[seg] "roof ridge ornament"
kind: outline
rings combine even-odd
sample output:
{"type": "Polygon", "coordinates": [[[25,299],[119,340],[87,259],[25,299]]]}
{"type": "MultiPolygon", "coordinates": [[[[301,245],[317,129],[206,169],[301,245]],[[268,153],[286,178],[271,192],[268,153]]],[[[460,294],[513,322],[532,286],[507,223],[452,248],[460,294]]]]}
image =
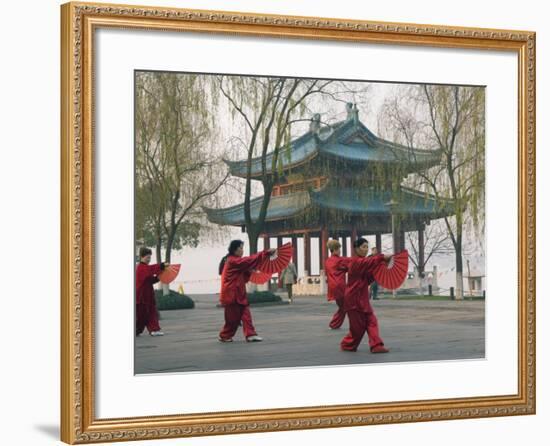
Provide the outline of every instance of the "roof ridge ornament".
{"type": "Polygon", "coordinates": [[[319,134],[320,130],[321,117],[319,113],[315,113],[312,117],[310,124],[310,132],[314,134],[319,134]]]}
{"type": "Polygon", "coordinates": [[[358,114],[359,112],[356,103],[348,102],[346,104],[347,120],[351,120],[356,123],[360,122],[359,121],[359,117],[358,114]]]}

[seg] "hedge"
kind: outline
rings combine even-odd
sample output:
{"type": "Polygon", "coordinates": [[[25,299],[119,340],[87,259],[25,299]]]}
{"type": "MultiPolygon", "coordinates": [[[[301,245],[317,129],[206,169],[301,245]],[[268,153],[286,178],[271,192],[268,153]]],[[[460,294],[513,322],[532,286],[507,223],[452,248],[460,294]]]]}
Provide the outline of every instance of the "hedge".
{"type": "Polygon", "coordinates": [[[163,290],[155,290],[155,294],[157,307],[159,311],[171,310],[184,309],[191,309],[195,307],[195,302],[188,296],[169,289],[169,295],[163,295],[163,290]]]}
{"type": "Polygon", "coordinates": [[[250,304],[264,303],[269,302],[282,302],[281,297],[269,291],[256,291],[247,294],[248,300],[250,304]]]}

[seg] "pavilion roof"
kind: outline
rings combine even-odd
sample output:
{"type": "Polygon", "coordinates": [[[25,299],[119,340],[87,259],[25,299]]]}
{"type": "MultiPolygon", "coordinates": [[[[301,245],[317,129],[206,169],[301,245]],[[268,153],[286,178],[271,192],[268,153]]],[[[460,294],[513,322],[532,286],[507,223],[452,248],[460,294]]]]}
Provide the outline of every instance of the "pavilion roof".
{"type": "Polygon", "coordinates": [[[388,202],[395,200],[394,209],[396,213],[404,215],[423,215],[439,218],[445,215],[450,215],[455,212],[451,202],[447,200],[437,200],[433,195],[427,194],[411,189],[403,187],[397,192],[386,190],[364,189],[359,190],[347,188],[328,187],[321,190],[310,192],[312,201],[318,207],[330,210],[336,210],[352,214],[364,215],[369,214],[390,215],[388,202]]]}
{"type": "MultiPolygon", "coordinates": [[[[434,219],[453,214],[455,209],[449,201],[440,202],[434,197],[411,189],[403,188],[395,194],[390,191],[369,189],[355,190],[327,186],[320,190],[312,190],[271,197],[266,216],[266,222],[289,219],[315,208],[330,211],[336,211],[350,215],[381,215],[390,216],[388,204],[392,199],[397,202],[394,208],[397,214],[411,216],[423,216],[434,219]]],[[[234,206],[222,209],[205,209],[208,218],[211,222],[223,225],[231,225],[240,226],[245,224],[244,209],[244,204],[242,203],[234,206]]],[[[257,197],[251,201],[251,212],[253,221],[258,218],[261,204],[263,197],[257,197]]]]}
{"type": "MultiPolygon", "coordinates": [[[[369,163],[404,163],[409,164],[409,171],[413,172],[438,164],[441,159],[441,151],[411,148],[385,140],[376,136],[359,120],[357,110],[353,113],[348,113],[348,118],[330,126],[318,127],[312,126],[311,130],[291,141],[289,148],[281,148],[278,153],[282,161],[283,169],[289,169],[297,167],[317,157],[325,157],[347,161],[351,161],[362,168],[369,163]]],[[[232,175],[247,178],[247,160],[231,161],[226,161],[232,175]]],[[[260,177],[262,170],[262,157],[252,158],[251,177],[260,177]]],[[[274,152],[269,152],[266,156],[266,170],[271,170],[274,152]]]]}
{"type": "MultiPolygon", "coordinates": [[[[310,194],[306,191],[302,191],[297,193],[271,197],[267,210],[266,221],[273,221],[290,218],[299,214],[306,210],[310,205],[310,194]]],[[[220,209],[203,208],[207,214],[209,221],[222,225],[231,225],[240,226],[245,224],[244,202],[231,207],[220,209]]],[[[257,220],[259,216],[263,196],[259,196],[251,200],[251,216],[253,220],[257,220]]]]}

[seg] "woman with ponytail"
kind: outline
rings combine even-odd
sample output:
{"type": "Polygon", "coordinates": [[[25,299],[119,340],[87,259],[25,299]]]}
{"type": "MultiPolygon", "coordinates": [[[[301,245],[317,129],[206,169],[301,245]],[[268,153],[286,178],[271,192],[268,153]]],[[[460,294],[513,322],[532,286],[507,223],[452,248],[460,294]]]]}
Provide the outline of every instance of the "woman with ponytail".
{"type": "Polygon", "coordinates": [[[340,346],[343,351],[356,351],[365,333],[365,331],[368,335],[371,353],[388,353],[388,349],[384,347],[384,343],[379,334],[378,322],[369,299],[369,286],[372,279],[372,272],[380,263],[391,259],[391,255],[378,254],[367,257],[368,249],[368,241],[364,238],[359,238],[352,244],[356,255],[350,258],[347,265],[348,279],[344,296],[344,309],[348,317],[350,327],[349,332],[342,340],[340,346]]]}
{"type": "Polygon", "coordinates": [[[267,257],[276,251],[273,249],[267,249],[253,255],[244,257],[243,252],[244,241],[238,240],[232,240],[228,248],[228,254],[221,259],[219,266],[219,272],[221,275],[221,283],[220,302],[224,307],[225,324],[219,334],[219,340],[222,342],[232,342],[234,336],[239,326],[242,322],[245,337],[248,342],[257,342],[263,340],[257,334],[252,323],[252,318],[249,308],[249,304],[246,293],[246,284],[250,277],[252,271],[267,257]]]}

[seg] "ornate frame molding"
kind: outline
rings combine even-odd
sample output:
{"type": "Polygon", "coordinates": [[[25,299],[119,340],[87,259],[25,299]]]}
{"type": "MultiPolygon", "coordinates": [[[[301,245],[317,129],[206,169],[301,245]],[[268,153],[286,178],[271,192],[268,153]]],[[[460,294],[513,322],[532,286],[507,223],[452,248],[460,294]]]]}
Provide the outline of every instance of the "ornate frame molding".
{"type": "Polygon", "coordinates": [[[61,330],[61,439],[69,444],[288,430],[345,426],[535,414],[535,73],[535,32],[519,31],[288,16],[83,3],[62,4],[61,11],[61,330]],[[95,419],[94,414],[94,342],[93,325],[94,311],[93,258],[94,254],[93,147],[93,32],[98,27],[135,28],[189,32],[207,32],[262,36],[282,36],[292,38],[341,40],[376,43],[498,50],[516,52],[519,61],[518,110],[519,207],[518,348],[518,394],[473,398],[295,408],[114,419],[95,419]]]}

